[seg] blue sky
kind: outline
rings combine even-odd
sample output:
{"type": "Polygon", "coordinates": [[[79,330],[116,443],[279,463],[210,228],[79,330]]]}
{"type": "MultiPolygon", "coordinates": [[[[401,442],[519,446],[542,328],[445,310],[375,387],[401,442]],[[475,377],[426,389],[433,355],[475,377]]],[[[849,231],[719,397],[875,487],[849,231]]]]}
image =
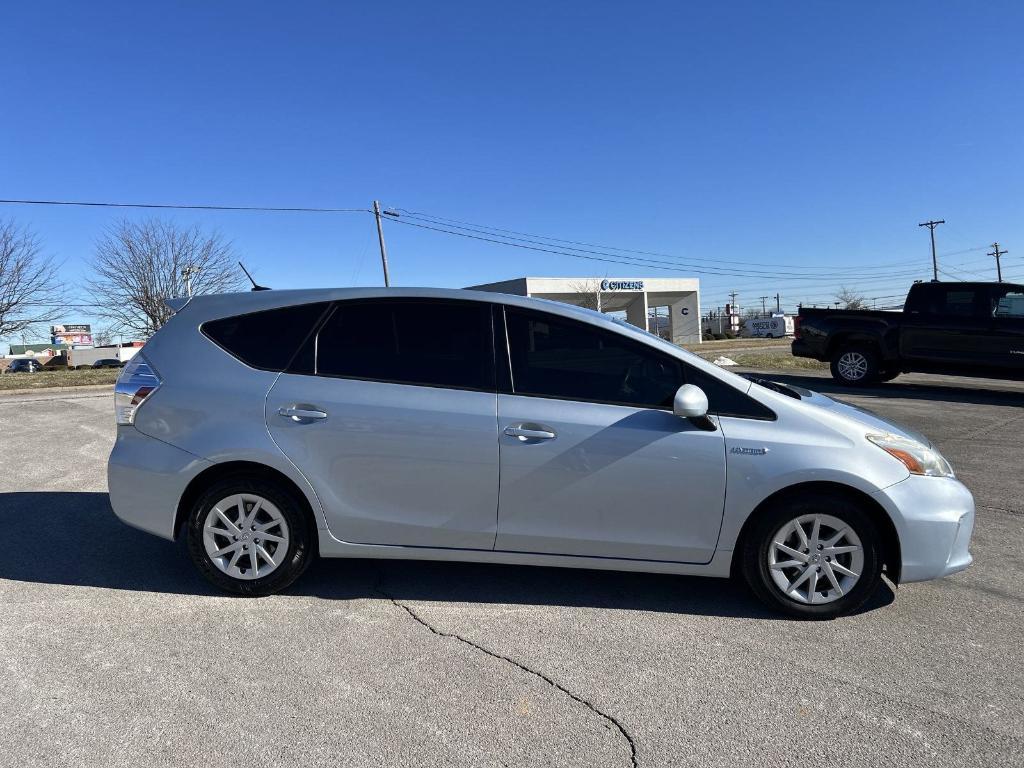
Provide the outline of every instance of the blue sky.
{"type": "MultiPolygon", "coordinates": [[[[931,277],[927,232],[915,225],[933,216],[950,222],[936,231],[944,264],[953,276],[995,275],[984,247],[996,239],[1011,251],[1004,261],[1007,276],[1024,281],[1024,98],[1024,65],[1017,53],[1024,12],[1018,3],[819,2],[482,3],[20,3],[5,6],[0,54],[0,197],[285,206],[365,207],[376,197],[387,205],[495,227],[671,255],[681,276],[701,276],[704,308],[720,305],[733,289],[746,307],[779,290],[785,304],[829,300],[840,282],[880,298],[903,293],[913,277],[931,277]]],[[[373,220],[365,214],[310,215],[176,212],[174,220],[221,230],[263,283],[278,287],[376,284],[381,280],[373,220]]],[[[459,286],[525,275],[655,276],[672,272],[510,248],[390,223],[386,229],[394,284],[459,286]]],[[[86,276],[95,239],[116,217],[148,214],[110,210],[0,206],[0,216],[13,216],[36,231],[72,286],[86,276]]]]}

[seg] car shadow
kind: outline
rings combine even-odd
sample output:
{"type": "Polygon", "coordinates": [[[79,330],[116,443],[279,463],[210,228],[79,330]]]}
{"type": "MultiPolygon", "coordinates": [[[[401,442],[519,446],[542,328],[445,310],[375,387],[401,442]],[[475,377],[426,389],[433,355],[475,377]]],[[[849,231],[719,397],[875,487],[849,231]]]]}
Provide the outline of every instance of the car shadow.
{"type": "MultiPolygon", "coordinates": [[[[1019,406],[1024,405],[1024,391],[1008,388],[1003,390],[975,387],[967,379],[962,386],[894,380],[890,382],[859,386],[842,385],[829,378],[767,371],[761,372],[744,370],[738,372],[757,378],[761,378],[830,395],[879,397],[951,402],[972,404],[1019,406]]],[[[1018,382],[1007,382],[1008,387],[1018,382]]]]}
{"type": "MultiPolygon", "coordinates": [[[[373,598],[450,603],[482,603],[645,611],[744,618],[778,619],[782,617],[766,608],[740,585],[730,580],[657,574],[502,565],[392,560],[320,559],[284,594],[334,600],[373,598]]],[[[0,579],[33,583],[208,596],[224,595],[201,578],[192,565],[182,541],[172,543],[122,524],[112,513],[106,492],[16,492],[0,494],[0,524],[9,545],[0,557],[0,579]]],[[[892,603],[895,593],[885,583],[859,612],[871,611],[892,603]]]]}

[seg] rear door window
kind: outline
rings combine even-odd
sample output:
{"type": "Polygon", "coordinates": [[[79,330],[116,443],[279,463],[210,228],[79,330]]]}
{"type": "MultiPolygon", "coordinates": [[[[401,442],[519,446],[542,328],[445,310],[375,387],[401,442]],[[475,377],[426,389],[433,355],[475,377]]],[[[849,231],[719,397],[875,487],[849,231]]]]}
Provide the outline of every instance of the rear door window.
{"type": "Polygon", "coordinates": [[[996,288],[992,301],[992,312],[994,318],[1012,318],[1019,319],[1024,318],[1024,289],[1017,287],[1012,288],[996,288]]]}
{"type": "Polygon", "coordinates": [[[232,355],[253,368],[272,371],[282,371],[287,367],[300,347],[329,308],[329,302],[319,302],[278,308],[224,318],[207,322],[202,325],[202,332],[232,355]]]}
{"type": "Polygon", "coordinates": [[[316,337],[316,371],[319,375],[428,386],[494,391],[493,341],[490,305],[482,302],[404,299],[341,301],[316,337]]]}

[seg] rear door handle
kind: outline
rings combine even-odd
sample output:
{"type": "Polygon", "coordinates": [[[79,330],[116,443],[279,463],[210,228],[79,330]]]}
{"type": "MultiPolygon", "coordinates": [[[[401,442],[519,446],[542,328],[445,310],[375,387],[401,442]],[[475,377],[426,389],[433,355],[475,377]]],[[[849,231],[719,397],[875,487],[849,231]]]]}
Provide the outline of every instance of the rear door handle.
{"type": "Polygon", "coordinates": [[[511,437],[515,437],[522,442],[553,439],[557,436],[553,430],[539,425],[516,424],[508,426],[504,430],[504,434],[511,437]]]}
{"type": "Polygon", "coordinates": [[[328,415],[326,412],[311,406],[290,406],[278,408],[278,415],[289,418],[296,422],[301,422],[311,420],[321,420],[326,419],[328,415]]]}

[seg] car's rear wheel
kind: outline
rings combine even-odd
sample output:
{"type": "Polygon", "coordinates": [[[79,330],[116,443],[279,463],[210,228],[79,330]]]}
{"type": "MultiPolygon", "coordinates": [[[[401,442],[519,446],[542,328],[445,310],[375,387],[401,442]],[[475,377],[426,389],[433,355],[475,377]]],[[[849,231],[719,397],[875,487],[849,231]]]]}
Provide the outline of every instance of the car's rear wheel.
{"type": "Polygon", "coordinates": [[[856,610],[873,594],[879,583],[881,571],[880,542],[876,527],[861,507],[843,496],[825,493],[809,493],[783,499],[762,511],[744,540],[740,551],[742,572],[752,591],[768,605],[800,618],[830,619],[856,610]]]}
{"type": "Polygon", "coordinates": [[[294,493],[280,484],[250,475],[239,475],[217,481],[201,495],[192,508],[188,521],[188,546],[193,562],[204,577],[219,588],[239,595],[262,596],[278,592],[292,584],[304,571],[312,558],[312,534],[301,502],[294,493]]]}
{"type": "Polygon", "coordinates": [[[842,383],[852,385],[861,385],[870,383],[877,380],[879,369],[878,355],[871,347],[857,346],[848,346],[840,348],[833,354],[830,367],[831,373],[834,379],[842,383]]]}

